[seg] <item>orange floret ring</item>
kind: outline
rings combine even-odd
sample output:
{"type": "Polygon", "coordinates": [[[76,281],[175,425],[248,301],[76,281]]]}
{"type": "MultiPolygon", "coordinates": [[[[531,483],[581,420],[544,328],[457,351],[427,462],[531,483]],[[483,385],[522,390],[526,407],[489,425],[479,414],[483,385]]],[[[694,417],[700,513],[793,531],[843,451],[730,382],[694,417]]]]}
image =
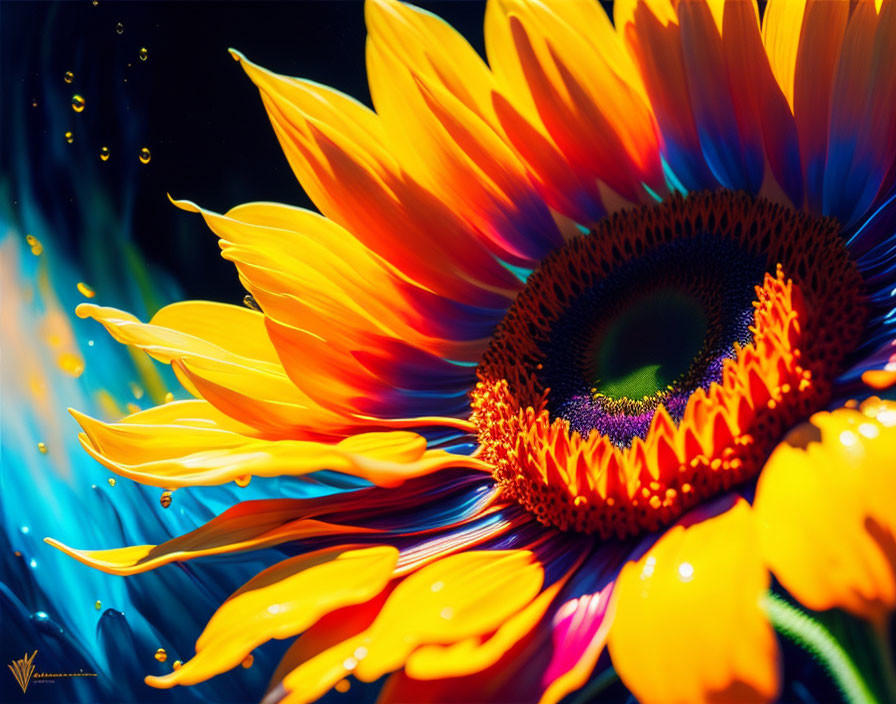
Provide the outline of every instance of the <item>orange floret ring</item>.
{"type": "Polygon", "coordinates": [[[507,316],[478,370],[479,381],[473,393],[473,422],[477,426],[482,459],[490,463],[499,485],[543,523],[562,529],[622,538],[666,526],[699,502],[756,476],[781,433],[827,402],[831,381],[861,334],[864,317],[860,278],[846,253],[833,220],[812,217],[741,193],[702,193],[612,217],[596,231],[573,241],[543,262],[507,316]],[[640,256],[663,243],[663,236],[680,237],[705,230],[733,240],[748,253],[764,255],[772,262],[755,292],[749,342],[733,344],[730,358],[723,359],[719,379],[691,391],[680,419],[674,419],[662,404],[655,409],[646,434],[623,447],[595,429],[586,436],[570,429],[570,422],[549,412],[551,389],[543,387],[538,374],[546,360],[541,344],[569,302],[627,259],[640,256]],[[576,265],[587,271],[567,275],[576,265]]]}

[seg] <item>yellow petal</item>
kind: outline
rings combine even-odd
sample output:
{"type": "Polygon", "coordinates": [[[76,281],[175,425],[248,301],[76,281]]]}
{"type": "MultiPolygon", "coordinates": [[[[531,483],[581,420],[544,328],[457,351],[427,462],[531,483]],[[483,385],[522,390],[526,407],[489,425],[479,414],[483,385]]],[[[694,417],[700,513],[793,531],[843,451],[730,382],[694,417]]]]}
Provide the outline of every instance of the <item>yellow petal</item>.
{"type": "Polygon", "coordinates": [[[401,62],[416,74],[443,87],[467,108],[494,125],[494,115],[491,105],[492,75],[482,60],[462,35],[440,18],[422,9],[394,0],[366,0],[365,15],[369,38],[394,52],[401,62]]]}
{"type": "Polygon", "coordinates": [[[240,503],[197,529],[159,545],[141,545],[105,550],[80,550],[69,547],[51,538],[44,539],[48,543],[85,564],[110,574],[129,575],[144,572],[166,564],[217,554],[259,549],[292,541],[321,536],[376,532],[370,529],[332,524],[310,519],[294,520],[301,507],[301,502],[293,500],[271,500],[240,503]]]}
{"type": "Polygon", "coordinates": [[[327,549],[289,559],[263,571],[231,596],[216,612],[196,643],[196,655],[179,669],[161,677],[147,677],[146,682],[152,686],[166,688],[179,684],[185,685],[194,684],[239,665],[253,649],[274,638],[281,639],[301,633],[326,614],[343,607],[364,602],[379,593],[389,582],[399,551],[388,545],[354,550],[341,547],[327,549]]]}
{"type": "Polygon", "coordinates": [[[414,679],[423,680],[457,677],[479,672],[493,665],[537,625],[566,581],[564,578],[546,589],[520,611],[509,618],[489,638],[473,637],[446,646],[437,644],[421,646],[411,654],[405,665],[405,673],[414,679]]]}
{"type": "Polygon", "coordinates": [[[769,0],[764,15],[762,30],[762,39],[769,57],[772,70],[792,110],[794,102],[794,77],[806,5],[805,0],[769,0]]]}
{"type": "Polygon", "coordinates": [[[759,478],[754,507],[760,528],[762,551],[773,572],[791,594],[811,609],[820,610],[839,607],[871,620],[896,607],[896,477],[892,470],[896,463],[896,402],[869,399],[858,409],[844,409],[814,414],[808,422],[798,427],[774,450],[759,478]]]}
{"type": "Polygon", "coordinates": [[[289,702],[307,702],[320,695],[349,673],[363,681],[372,681],[389,672],[399,669],[417,647],[429,644],[458,642],[493,631],[537,597],[543,581],[543,570],[530,551],[468,551],[430,564],[403,580],[390,595],[373,624],[363,632],[334,646],[305,662],[285,677],[282,683],[289,702]]]}
{"type": "Polygon", "coordinates": [[[325,469],[365,478],[379,486],[398,486],[408,479],[450,467],[489,468],[482,462],[472,457],[456,455],[439,450],[426,450],[426,440],[419,435],[405,431],[366,433],[348,437],[336,444],[296,440],[267,440],[247,437],[221,429],[180,426],[160,426],[131,423],[107,424],[73,411],[84,432],[79,438],[89,454],[115,473],[145,484],[167,488],[202,485],[217,485],[254,476],[302,475],[325,469]]]}
{"type": "Polygon", "coordinates": [[[638,561],[626,564],[615,586],[615,619],[610,631],[609,648],[613,664],[625,684],[641,703],[680,702],[689,704],[730,699],[773,700],[778,690],[776,638],[761,609],[760,600],[769,586],[769,576],[761,559],[754,520],[747,503],[740,499],[725,513],[688,526],[679,524],[672,528],[638,561]]]}
{"type": "Polygon", "coordinates": [[[149,324],[182,332],[202,339],[245,358],[267,362],[279,366],[277,354],[267,335],[264,324],[264,315],[244,307],[208,301],[182,301],[164,307],[153,316],[149,324]]]}

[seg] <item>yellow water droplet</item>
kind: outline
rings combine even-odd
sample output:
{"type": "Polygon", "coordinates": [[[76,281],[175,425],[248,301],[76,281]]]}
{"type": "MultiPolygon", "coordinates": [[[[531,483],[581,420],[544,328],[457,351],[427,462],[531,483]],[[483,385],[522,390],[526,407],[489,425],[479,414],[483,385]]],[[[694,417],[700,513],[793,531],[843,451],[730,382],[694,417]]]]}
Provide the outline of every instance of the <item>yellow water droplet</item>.
{"type": "Polygon", "coordinates": [[[167,659],[167,654],[164,648],[159,648],[156,652],[154,656],[157,661],[161,662],[165,662],[167,659]]]}
{"type": "Polygon", "coordinates": [[[103,146],[100,151],[100,159],[105,162],[110,158],[110,152],[109,147],[103,146]]]}
{"type": "Polygon", "coordinates": [[[260,307],[255,298],[250,293],[244,296],[243,302],[246,307],[250,309],[258,312],[262,312],[260,307]]]}
{"type": "Polygon", "coordinates": [[[64,79],[65,83],[70,84],[73,82],[74,76],[73,72],[71,71],[66,71],[64,75],[64,79]]]}
{"type": "Polygon", "coordinates": [[[138,56],[141,61],[146,61],[148,57],[148,51],[145,47],[141,47],[138,52],[138,56]]]}
{"type": "Polygon", "coordinates": [[[83,282],[79,282],[77,285],[77,290],[84,296],[88,298],[92,298],[96,295],[94,290],[90,286],[83,282]]]}
{"type": "Polygon", "coordinates": [[[134,397],[138,400],[142,399],[144,395],[144,391],[142,387],[138,384],[133,381],[129,383],[129,387],[134,397]]]}
{"type": "Polygon", "coordinates": [[[160,503],[163,508],[167,509],[171,505],[172,501],[172,491],[164,491],[160,498],[160,503]]]}
{"type": "Polygon", "coordinates": [[[242,662],[242,667],[246,669],[251,668],[254,662],[254,657],[250,652],[242,662]]]}
{"type": "Polygon", "coordinates": [[[172,392],[167,392],[164,399],[165,403],[170,403],[174,401],[174,396],[172,392]]]}
{"type": "Polygon", "coordinates": [[[36,99],[33,99],[32,102],[32,107],[35,107],[35,109],[38,105],[38,103],[36,99]]]}
{"type": "Polygon", "coordinates": [[[116,33],[120,35],[124,33],[124,27],[123,23],[120,22],[116,24],[116,33]]]}
{"type": "Polygon", "coordinates": [[[341,679],[336,683],[334,687],[337,692],[343,693],[348,692],[351,686],[350,682],[346,679],[341,679]]]}
{"type": "Polygon", "coordinates": [[[80,376],[84,370],[84,361],[79,355],[67,352],[59,355],[57,359],[58,366],[66,373],[76,378],[80,376]]]}
{"type": "Polygon", "coordinates": [[[139,413],[142,409],[136,404],[132,402],[126,403],[126,408],[129,414],[139,413]]]}
{"type": "Polygon", "coordinates": [[[98,0],[92,0],[92,4],[93,6],[97,6],[98,4],[98,0]]]}
{"type": "Polygon", "coordinates": [[[43,252],[43,247],[40,241],[34,236],[30,234],[26,234],[26,242],[30,247],[33,255],[38,256],[43,252]]]}
{"type": "Polygon", "coordinates": [[[80,113],[85,109],[86,103],[85,99],[79,94],[75,94],[72,98],[71,104],[74,111],[80,113]]]}
{"type": "Polygon", "coordinates": [[[149,148],[143,147],[140,151],[138,157],[140,162],[144,164],[150,163],[151,155],[149,148]]]}
{"type": "Polygon", "coordinates": [[[116,481],[115,478],[110,477],[108,480],[108,484],[113,487],[116,485],[116,481]]]}
{"type": "Polygon", "coordinates": [[[178,660],[175,660],[172,664],[173,669],[175,670],[179,670],[182,665],[182,661],[178,660]]]}
{"type": "Polygon", "coordinates": [[[95,603],[95,609],[97,610],[101,610],[102,606],[102,602],[99,600],[98,599],[95,603]]]}
{"type": "Polygon", "coordinates": [[[37,445],[38,449],[40,453],[45,454],[48,452],[48,448],[44,442],[39,442],[37,445]]]}
{"type": "Polygon", "coordinates": [[[66,133],[65,131],[65,139],[67,143],[71,144],[74,140],[74,136],[72,132],[71,131],[67,131],[66,133]]]}
{"type": "Polygon", "coordinates": [[[251,480],[251,475],[243,475],[238,477],[234,480],[238,487],[244,487],[248,486],[251,480]]]}

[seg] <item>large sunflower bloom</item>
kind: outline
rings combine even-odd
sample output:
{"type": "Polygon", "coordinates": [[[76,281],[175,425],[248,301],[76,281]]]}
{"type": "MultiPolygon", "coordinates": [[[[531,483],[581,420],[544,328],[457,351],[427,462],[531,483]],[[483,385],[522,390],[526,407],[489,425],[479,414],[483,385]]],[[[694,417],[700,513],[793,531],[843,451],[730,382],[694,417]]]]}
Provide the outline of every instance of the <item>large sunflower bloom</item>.
{"type": "Polygon", "coordinates": [[[793,599],[811,610],[841,609],[883,628],[896,601],[896,404],[870,395],[896,383],[892,293],[896,284],[896,2],[770,1],[761,23],[754,3],[647,0],[617,2],[612,22],[592,0],[494,0],[485,9],[486,65],[462,37],[430,13],[389,0],[367,1],[367,68],[375,112],[320,84],[270,73],[234,52],[260,94],[294,174],[323,215],[270,202],[242,205],[221,216],[181,200],[179,206],[202,214],[249,293],[250,308],[188,301],[165,307],[147,324],[122,311],[83,304],[77,313],[99,321],[118,339],[170,364],[195,400],[165,404],[109,425],[76,413],[86,451],[120,476],[167,489],[330,470],[365,479],[370,485],[317,499],[248,501],[165,545],[91,551],[60,547],[87,564],[122,576],[206,555],[278,546],[292,556],[249,581],[220,607],[182,668],[147,681],[158,688],[197,683],[236,666],[267,639],[298,637],[275,674],[267,701],[312,702],[349,675],[368,683],[393,672],[381,695],[386,701],[555,701],[587,682],[604,652],[631,693],[644,702],[775,698],[780,690],[779,644],[772,626],[793,599]],[[773,576],[789,598],[767,598],[773,576]]]}

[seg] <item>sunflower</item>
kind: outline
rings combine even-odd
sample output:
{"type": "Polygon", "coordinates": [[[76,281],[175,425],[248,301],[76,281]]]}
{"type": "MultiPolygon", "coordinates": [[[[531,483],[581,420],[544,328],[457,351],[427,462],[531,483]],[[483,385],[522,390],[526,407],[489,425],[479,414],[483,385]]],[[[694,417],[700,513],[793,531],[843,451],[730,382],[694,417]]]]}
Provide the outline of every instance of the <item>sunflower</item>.
{"type": "Polygon", "coordinates": [[[90,551],[53,544],[88,565],[123,576],[194,558],[278,546],[288,557],[250,580],[221,605],[197,641],[195,656],[150,686],[193,685],[236,666],[267,640],[297,637],[275,674],[265,702],[309,702],[349,682],[385,680],[383,701],[555,701],[614,672],[640,702],[771,699],[782,691],[780,631],[827,663],[844,695],[855,701],[894,694],[840,646],[815,612],[851,614],[884,636],[896,595],[896,405],[873,395],[896,383],[892,296],[896,282],[896,2],[769,1],[763,17],[751,2],[618,1],[611,20],[592,0],[489,0],[485,15],[486,64],[460,35],[432,14],[392,0],[367,0],[367,71],[375,112],[327,86],[271,73],[232,52],[257,87],[287,160],[321,214],[274,203],[250,203],[219,215],[182,200],[174,204],[202,215],[248,291],[245,307],[191,300],[164,307],[147,324],[120,310],[84,303],[76,312],[101,322],[115,338],[169,364],[195,400],[172,402],[108,424],[75,412],[85,450],[118,475],[167,490],[329,470],[363,480],[327,497],[245,501],[167,544],[90,551]]]}

